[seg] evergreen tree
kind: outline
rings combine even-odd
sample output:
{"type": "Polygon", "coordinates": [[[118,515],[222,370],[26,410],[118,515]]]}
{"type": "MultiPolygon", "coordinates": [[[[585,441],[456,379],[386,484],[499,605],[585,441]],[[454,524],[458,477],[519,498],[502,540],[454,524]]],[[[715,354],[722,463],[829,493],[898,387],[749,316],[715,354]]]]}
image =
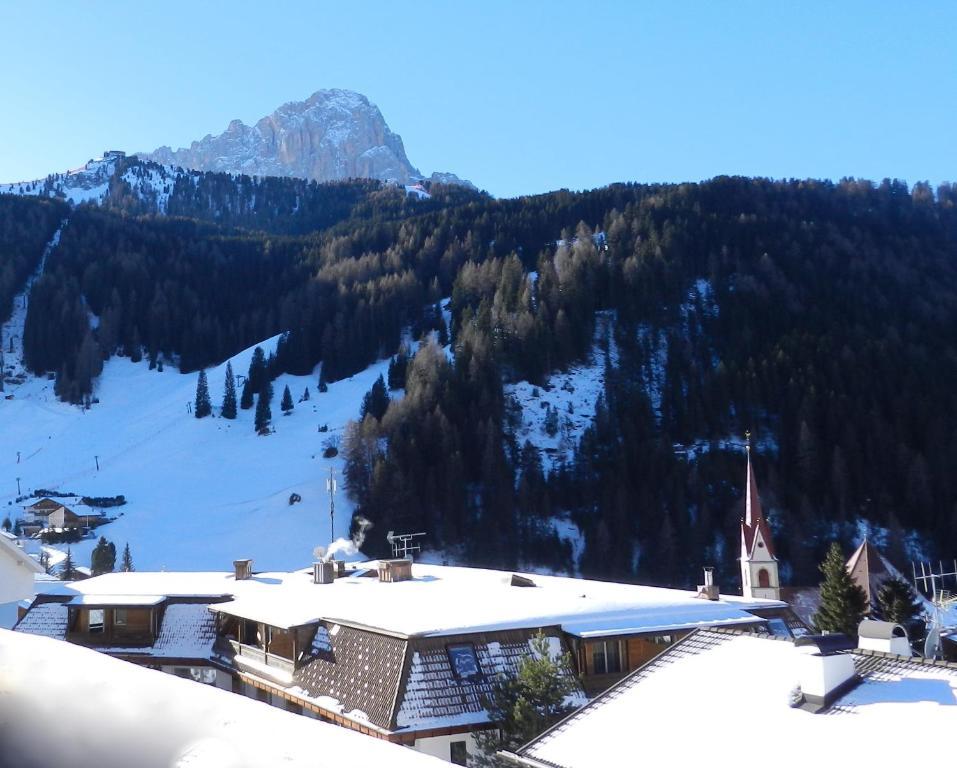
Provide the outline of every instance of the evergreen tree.
{"type": "Polygon", "coordinates": [[[250,409],[253,405],[255,392],[250,384],[249,378],[247,377],[243,385],[240,401],[240,407],[244,410],[250,409]]]}
{"type": "Polygon", "coordinates": [[[114,570],[116,557],[115,545],[101,536],[91,555],[91,572],[93,576],[109,573],[114,570]]]}
{"type": "Polygon", "coordinates": [[[211,415],[212,409],[208,389],[207,377],[205,369],[201,369],[198,376],[196,394],[194,409],[194,416],[198,419],[211,415]]]}
{"type": "Polygon", "coordinates": [[[405,387],[406,373],[409,361],[407,347],[403,344],[396,355],[391,360],[388,369],[388,388],[391,390],[401,389],[405,387]]]}
{"type": "Polygon", "coordinates": [[[389,406],[390,399],[383,376],[381,374],[376,380],[369,392],[366,393],[363,399],[360,414],[360,419],[364,418],[367,414],[373,416],[376,420],[381,420],[389,406]]]}
{"type": "Polygon", "coordinates": [[[306,387],[301,398],[301,402],[305,402],[310,400],[310,392],[308,387],[306,387]]]}
{"type": "Polygon", "coordinates": [[[123,551],[120,569],[123,572],[131,572],[135,570],[128,543],[126,543],[123,551]]]}
{"type": "Polygon", "coordinates": [[[892,577],[883,582],[878,592],[877,599],[878,614],[883,620],[900,624],[907,627],[917,620],[922,615],[923,609],[914,590],[908,583],[897,577],[892,577]]]}
{"type": "Polygon", "coordinates": [[[271,415],[270,403],[273,395],[273,391],[271,383],[266,381],[259,393],[256,407],[254,427],[258,435],[265,435],[269,434],[271,415]]]}
{"type": "Polygon", "coordinates": [[[252,407],[255,394],[261,391],[263,384],[267,379],[266,359],[262,348],[257,346],[254,351],[250,364],[247,377],[243,387],[240,403],[240,407],[245,410],[252,407]]]}
{"type": "Polygon", "coordinates": [[[285,386],[281,402],[281,409],[286,416],[293,410],[294,406],[290,390],[288,386],[285,386]]]}
{"type": "Polygon", "coordinates": [[[501,675],[493,684],[491,694],[483,701],[492,721],[498,725],[498,730],[479,731],[474,734],[481,752],[477,757],[479,765],[494,766],[499,764],[494,754],[500,750],[515,751],[567,715],[573,708],[565,704],[566,697],[577,689],[577,680],[571,672],[570,657],[566,654],[557,657],[552,655],[548,638],[540,633],[530,641],[531,651],[518,662],[516,674],[512,676],[501,675]]]}
{"type": "Polygon", "coordinates": [[[230,419],[235,419],[237,414],[237,404],[235,382],[233,371],[231,366],[231,362],[227,362],[225,377],[225,386],[221,414],[223,418],[230,419]]]}
{"type": "Polygon", "coordinates": [[[76,573],[71,551],[68,546],[67,555],[61,567],[60,578],[65,581],[70,581],[74,579],[76,573]]]}
{"type": "Polygon", "coordinates": [[[9,532],[11,529],[13,524],[9,516],[5,516],[3,520],[2,525],[0,525],[4,531],[9,532]]]}
{"type": "Polygon", "coordinates": [[[820,569],[824,579],[820,586],[821,601],[819,609],[813,618],[815,629],[820,632],[838,632],[853,637],[857,636],[858,626],[867,613],[868,607],[866,594],[862,588],[855,583],[846,569],[844,555],[838,542],[833,542],[820,569]]]}
{"type": "Polygon", "coordinates": [[[320,372],[318,382],[318,393],[325,393],[329,390],[326,383],[324,369],[325,371],[325,366],[320,367],[320,372]]]}

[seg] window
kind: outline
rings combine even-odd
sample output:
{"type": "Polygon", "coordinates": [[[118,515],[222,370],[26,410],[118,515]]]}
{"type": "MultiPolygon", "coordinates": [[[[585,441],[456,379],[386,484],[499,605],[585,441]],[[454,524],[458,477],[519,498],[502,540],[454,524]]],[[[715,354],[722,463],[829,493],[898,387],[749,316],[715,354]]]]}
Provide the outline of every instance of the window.
{"type": "Polygon", "coordinates": [[[468,754],[466,741],[454,741],[450,743],[450,761],[453,765],[466,766],[467,764],[467,756],[468,754]]]}
{"type": "Polygon", "coordinates": [[[114,609],[114,625],[117,627],[127,627],[127,609],[114,609]]]}
{"type": "Polygon", "coordinates": [[[770,581],[769,574],[767,569],[761,568],[758,573],[758,584],[760,588],[766,588],[770,587],[770,581]]]}
{"type": "Polygon", "coordinates": [[[89,634],[101,634],[104,630],[104,609],[90,609],[88,614],[89,634]]]}
{"type": "Polygon", "coordinates": [[[470,644],[449,645],[447,651],[452,668],[457,677],[461,679],[471,679],[480,676],[480,671],[475,653],[474,646],[470,644]]]}
{"type": "Polygon", "coordinates": [[[621,643],[617,640],[599,641],[591,644],[593,667],[593,674],[613,674],[621,672],[622,668],[622,662],[621,643]]]}

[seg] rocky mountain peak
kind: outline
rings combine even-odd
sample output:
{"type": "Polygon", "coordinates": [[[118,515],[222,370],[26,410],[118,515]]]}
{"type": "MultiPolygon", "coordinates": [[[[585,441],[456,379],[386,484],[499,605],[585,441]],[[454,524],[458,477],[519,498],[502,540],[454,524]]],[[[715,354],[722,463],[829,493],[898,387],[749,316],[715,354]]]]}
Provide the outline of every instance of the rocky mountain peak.
{"type": "MultiPolygon", "coordinates": [[[[284,104],[249,127],[239,120],[232,120],[222,134],[206,137],[178,150],[162,147],[151,153],[139,153],[141,157],[160,163],[201,170],[265,176],[287,176],[326,181],[357,177],[408,183],[421,179],[423,175],[409,162],[400,136],[390,130],[379,109],[362,94],[342,89],[323,89],[304,100],[284,104]]],[[[452,174],[438,174],[435,179],[451,183],[464,183],[452,174]]]]}

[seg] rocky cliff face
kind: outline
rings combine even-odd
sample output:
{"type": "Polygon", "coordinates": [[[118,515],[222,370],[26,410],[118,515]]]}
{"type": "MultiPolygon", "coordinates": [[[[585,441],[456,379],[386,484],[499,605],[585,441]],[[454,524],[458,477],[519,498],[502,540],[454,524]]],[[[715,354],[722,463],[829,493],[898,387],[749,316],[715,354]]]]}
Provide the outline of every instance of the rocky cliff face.
{"type": "MultiPolygon", "coordinates": [[[[401,137],[390,130],[378,108],[363,95],[345,90],[319,90],[305,101],[287,103],[251,127],[236,119],[218,136],[209,135],[189,147],[176,150],[164,146],[151,153],[140,153],[141,157],[160,163],[202,170],[265,176],[290,176],[324,181],[360,177],[407,183],[423,178],[406,156],[401,137]]],[[[452,174],[440,174],[449,183],[462,183],[452,174]]]]}

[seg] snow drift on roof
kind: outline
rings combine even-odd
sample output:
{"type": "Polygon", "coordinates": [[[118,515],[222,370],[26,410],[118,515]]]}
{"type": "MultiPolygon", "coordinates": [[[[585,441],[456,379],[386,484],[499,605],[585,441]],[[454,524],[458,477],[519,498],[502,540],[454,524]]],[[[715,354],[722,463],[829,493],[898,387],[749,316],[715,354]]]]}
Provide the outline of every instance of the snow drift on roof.
{"type": "Polygon", "coordinates": [[[0,630],[0,677],[3,699],[3,765],[66,766],[73,768],[116,768],[134,763],[139,768],[215,766],[219,768],[247,768],[282,765],[287,768],[353,765],[360,766],[388,765],[392,768],[439,768],[448,764],[426,755],[336,726],[311,720],[232,693],[131,664],[68,643],[0,630]],[[57,738],[38,738],[38,724],[61,722],[64,712],[69,712],[69,728],[57,738]]]}

